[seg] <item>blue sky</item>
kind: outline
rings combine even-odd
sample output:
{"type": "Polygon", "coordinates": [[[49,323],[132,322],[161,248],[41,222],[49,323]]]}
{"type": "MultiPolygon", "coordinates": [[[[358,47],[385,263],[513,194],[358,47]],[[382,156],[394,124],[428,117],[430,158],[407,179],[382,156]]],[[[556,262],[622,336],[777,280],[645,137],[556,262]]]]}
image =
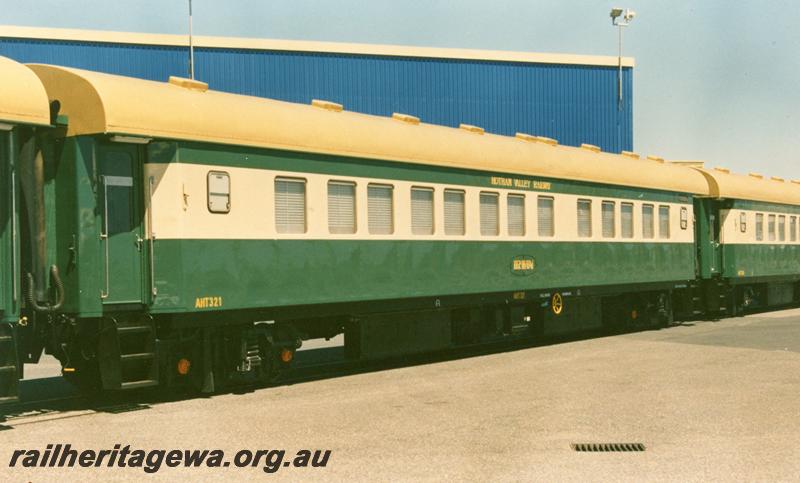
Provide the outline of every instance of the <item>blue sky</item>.
{"type": "MultiPolygon", "coordinates": [[[[194,0],[194,28],[197,35],[256,37],[588,54],[617,55],[617,36],[607,14],[613,6],[634,8],[638,15],[624,33],[624,55],[636,57],[634,84],[634,144],[638,153],[659,155],[668,159],[697,159],[745,173],[753,171],[800,180],[800,64],[800,3],[796,0],[685,1],[681,0],[620,1],[586,0],[539,1],[535,0],[450,0],[368,0],[194,0]]],[[[188,0],[27,0],[0,0],[0,24],[95,29],[158,33],[185,33],[188,0]]]]}

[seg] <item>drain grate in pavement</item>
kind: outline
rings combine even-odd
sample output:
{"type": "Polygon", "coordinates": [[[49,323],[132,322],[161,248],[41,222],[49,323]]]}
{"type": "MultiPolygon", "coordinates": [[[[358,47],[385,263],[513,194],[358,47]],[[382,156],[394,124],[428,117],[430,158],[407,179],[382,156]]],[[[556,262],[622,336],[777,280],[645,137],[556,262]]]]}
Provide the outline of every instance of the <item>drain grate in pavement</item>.
{"type": "Polygon", "coordinates": [[[642,452],[646,450],[645,444],[639,443],[578,443],[571,445],[574,451],[581,452],[642,452]]]}

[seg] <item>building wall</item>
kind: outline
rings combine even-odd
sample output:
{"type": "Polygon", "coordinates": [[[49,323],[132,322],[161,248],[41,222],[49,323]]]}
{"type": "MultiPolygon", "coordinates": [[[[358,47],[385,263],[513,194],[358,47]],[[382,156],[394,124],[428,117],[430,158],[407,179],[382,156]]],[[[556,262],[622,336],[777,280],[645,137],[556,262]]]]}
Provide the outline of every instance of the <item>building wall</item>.
{"type": "MultiPolygon", "coordinates": [[[[456,127],[461,123],[481,126],[488,132],[506,135],[522,132],[554,138],[567,145],[594,144],[609,152],[633,149],[632,108],[632,67],[623,67],[623,106],[617,105],[617,66],[470,60],[451,58],[411,57],[346,53],[203,47],[195,48],[195,76],[217,90],[304,103],[317,98],[342,103],[348,110],[384,116],[397,112],[418,116],[425,122],[456,127]]],[[[26,63],[49,63],[161,81],[172,75],[187,77],[188,57],[186,46],[159,45],[4,37],[0,33],[0,55],[26,63]]]]}

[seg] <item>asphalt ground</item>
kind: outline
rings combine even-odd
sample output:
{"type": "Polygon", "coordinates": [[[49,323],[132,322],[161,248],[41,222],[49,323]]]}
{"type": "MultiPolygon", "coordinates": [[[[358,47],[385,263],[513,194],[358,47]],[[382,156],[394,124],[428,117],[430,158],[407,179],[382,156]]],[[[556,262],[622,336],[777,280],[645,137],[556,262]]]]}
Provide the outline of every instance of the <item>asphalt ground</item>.
{"type": "MultiPolygon", "coordinates": [[[[800,309],[711,322],[698,322],[672,328],[541,346],[452,360],[352,374],[211,397],[134,404],[115,411],[79,406],[49,411],[50,403],[0,421],[0,481],[137,481],[141,479],[211,481],[242,479],[395,481],[400,480],[507,481],[798,481],[800,464],[800,309]],[[300,449],[331,449],[326,468],[280,466],[274,474],[263,471],[265,460],[255,467],[169,468],[164,464],[152,475],[139,468],[100,467],[63,469],[8,467],[14,449],[44,449],[48,443],[70,443],[75,449],[112,449],[116,443],[138,449],[223,449],[227,461],[239,450],[286,449],[286,461],[300,449]],[[575,452],[572,445],[579,443],[642,443],[644,452],[575,452]]],[[[69,396],[59,379],[48,377],[48,364],[27,374],[41,378],[23,382],[24,398],[69,396]]]]}

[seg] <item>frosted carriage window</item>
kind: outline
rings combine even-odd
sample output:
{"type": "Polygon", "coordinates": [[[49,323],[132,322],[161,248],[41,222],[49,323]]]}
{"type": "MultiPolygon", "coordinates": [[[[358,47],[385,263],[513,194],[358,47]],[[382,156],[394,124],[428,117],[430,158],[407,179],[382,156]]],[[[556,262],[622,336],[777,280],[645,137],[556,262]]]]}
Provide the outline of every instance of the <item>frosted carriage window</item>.
{"type": "Polygon", "coordinates": [[[659,208],[659,238],[664,239],[670,239],[670,206],[660,205],[659,208]]]}
{"type": "Polygon", "coordinates": [[[797,241],[797,217],[793,216],[790,219],[789,227],[790,235],[790,241],[795,242],[797,241]]]}
{"type": "Polygon", "coordinates": [[[633,238],[634,234],[633,222],[634,210],[632,203],[621,203],[621,232],[622,238],[633,238]]]}
{"type": "Polygon", "coordinates": [[[739,222],[740,230],[742,233],[746,233],[747,229],[747,213],[745,212],[741,212],[740,214],[740,218],[739,222]]]}
{"type": "Polygon", "coordinates": [[[764,216],[761,212],[756,215],[756,241],[764,241],[764,216]]]}
{"type": "Polygon", "coordinates": [[[592,203],[591,200],[579,199],[577,205],[578,237],[592,237],[592,224],[591,207],[592,203]]]}
{"type": "Polygon", "coordinates": [[[768,217],[768,241],[776,241],[776,215],[770,214],[768,217]]]}
{"type": "Polygon", "coordinates": [[[230,212],[230,176],[227,172],[209,171],[207,178],[207,203],[209,211],[213,213],[226,213],[230,212]]]}
{"type": "Polygon", "coordinates": [[[495,236],[499,235],[499,212],[498,193],[482,192],[480,194],[480,227],[481,235],[490,236],[495,236]]]}
{"type": "Polygon", "coordinates": [[[616,206],[615,202],[609,201],[603,201],[601,206],[602,224],[602,233],[604,238],[615,238],[616,234],[616,206]]]}
{"type": "Polygon", "coordinates": [[[328,216],[329,232],[332,234],[352,234],[356,232],[355,191],[356,184],[351,182],[331,181],[328,184],[328,216]]]}
{"type": "Polygon", "coordinates": [[[393,186],[389,185],[378,185],[372,184],[368,186],[368,225],[369,233],[374,234],[392,234],[394,230],[393,221],[393,186]]]}
{"type": "Polygon", "coordinates": [[[655,235],[654,218],[654,206],[649,204],[642,205],[642,234],[643,238],[648,239],[653,239],[655,235]]]}
{"type": "Polygon", "coordinates": [[[411,215],[412,233],[418,235],[430,235],[434,233],[434,223],[433,198],[434,190],[430,188],[423,188],[413,187],[411,190],[411,215]]]}
{"type": "Polygon", "coordinates": [[[688,227],[688,209],[684,207],[682,207],[680,213],[680,226],[682,230],[686,230],[688,227]]]}
{"type": "Polygon", "coordinates": [[[275,181],[275,209],[276,231],[279,233],[305,233],[306,229],[306,180],[278,178],[275,181]]]}
{"type": "Polygon", "coordinates": [[[453,190],[444,190],[444,222],[446,235],[465,235],[465,195],[463,191],[453,190]]]}
{"type": "Polygon", "coordinates": [[[779,241],[785,241],[786,239],[786,218],[783,214],[778,217],[778,235],[779,241]]]}
{"type": "Polygon", "coordinates": [[[509,194],[507,197],[508,235],[513,236],[524,236],[526,231],[525,220],[525,195],[509,194]]]}
{"type": "Polygon", "coordinates": [[[544,237],[550,237],[554,236],[554,197],[539,196],[537,200],[538,235],[544,237]]]}

